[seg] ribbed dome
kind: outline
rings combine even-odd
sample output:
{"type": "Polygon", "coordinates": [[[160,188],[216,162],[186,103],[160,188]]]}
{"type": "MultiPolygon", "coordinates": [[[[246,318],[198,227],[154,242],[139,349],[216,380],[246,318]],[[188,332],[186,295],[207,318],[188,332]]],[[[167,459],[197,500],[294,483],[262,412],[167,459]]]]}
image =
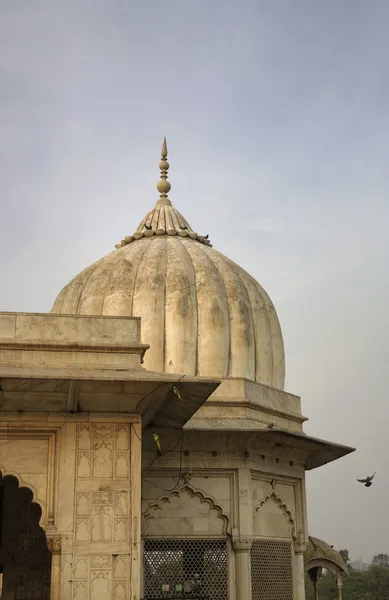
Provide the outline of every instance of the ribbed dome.
{"type": "MultiPolygon", "coordinates": [[[[141,316],[142,342],[152,346],[146,353],[144,365],[148,370],[218,377],[244,377],[281,389],[284,385],[284,352],[281,330],[273,304],[264,290],[246,271],[213,248],[205,236],[198,236],[171,204],[166,193],[162,193],[156,206],[143,220],[134,235],[124,239],[117,249],[86,269],[77,276],[61,291],[52,308],[53,313],[122,316],[141,316]]],[[[163,164],[165,174],[168,167],[166,159],[163,164]]]]}

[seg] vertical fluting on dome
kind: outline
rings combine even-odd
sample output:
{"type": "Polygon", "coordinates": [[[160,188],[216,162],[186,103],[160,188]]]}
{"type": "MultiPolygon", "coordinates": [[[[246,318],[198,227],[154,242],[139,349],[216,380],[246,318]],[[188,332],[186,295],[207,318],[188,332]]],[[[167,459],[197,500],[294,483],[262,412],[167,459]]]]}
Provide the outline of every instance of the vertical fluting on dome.
{"type": "Polygon", "coordinates": [[[285,369],[282,335],[276,312],[270,298],[259,284],[237,264],[215,250],[187,238],[165,236],[142,239],[106,256],[73,279],[59,295],[51,312],[66,314],[82,314],[116,316],[135,316],[141,318],[141,338],[143,343],[151,345],[145,356],[144,367],[148,370],[218,377],[243,377],[283,390],[285,369]]]}
{"type": "Polygon", "coordinates": [[[181,240],[190,257],[195,275],[197,311],[197,357],[196,374],[205,375],[210,372],[214,373],[216,377],[227,377],[230,359],[231,349],[230,322],[229,309],[223,279],[208,254],[204,253],[200,245],[191,243],[187,240],[181,240]]]}
{"type": "Polygon", "coordinates": [[[168,181],[167,143],[165,138],[162,147],[160,164],[160,180],[157,185],[160,196],[154,208],[145,216],[134,235],[126,239],[112,252],[83,271],[62,290],[54,304],[52,313],[141,317],[141,341],[150,345],[143,364],[147,370],[217,377],[243,377],[281,389],[284,385],[285,367],[282,334],[275,308],[263,288],[241,267],[211,247],[207,237],[197,235],[178,211],[174,208],[168,195],[171,187],[168,181]]]}
{"type": "Polygon", "coordinates": [[[198,308],[197,301],[195,271],[189,254],[183,244],[177,242],[176,238],[166,237],[167,251],[167,264],[165,290],[166,295],[165,308],[165,333],[169,333],[165,337],[164,371],[174,373],[178,365],[182,365],[182,372],[189,373],[196,373],[197,365],[198,308]]]}
{"type": "Polygon", "coordinates": [[[165,304],[166,300],[165,283],[167,263],[166,238],[157,238],[148,244],[142,257],[136,278],[133,296],[132,315],[141,317],[141,330],[143,339],[153,339],[153,346],[149,350],[148,364],[152,365],[152,371],[164,371],[165,335],[165,304]]]}
{"type": "Polygon", "coordinates": [[[228,304],[230,335],[230,348],[228,367],[228,377],[238,377],[240,373],[246,372],[248,379],[255,379],[256,372],[255,363],[256,359],[255,352],[255,336],[249,297],[241,278],[237,275],[229,262],[224,256],[214,251],[210,251],[203,246],[199,246],[200,251],[206,254],[216,268],[222,280],[224,289],[224,294],[227,299],[228,304]]]}

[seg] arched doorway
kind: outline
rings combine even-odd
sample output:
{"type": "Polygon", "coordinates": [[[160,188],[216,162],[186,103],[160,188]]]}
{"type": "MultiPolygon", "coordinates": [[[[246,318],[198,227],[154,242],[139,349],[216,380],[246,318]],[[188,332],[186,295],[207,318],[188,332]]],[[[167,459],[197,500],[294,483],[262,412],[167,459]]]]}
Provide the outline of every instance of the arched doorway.
{"type": "Polygon", "coordinates": [[[308,574],[314,589],[315,600],[319,600],[320,596],[320,579],[324,570],[331,573],[337,588],[337,594],[338,600],[342,600],[342,596],[343,578],[349,574],[345,563],[341,555],[324,541],[313,537],[309,536],[308,543],[304,558],[305,566],[305,572],[308,574]]]}
{"type": "Polygon", "coordinates": [[[16,600],[23,598],[30,600],[50,600],[51,554],[47,546],[47,542],[45,533],[39,524],[41,515],[41,507],[33,501],[33,495],[30,489],[19,486],[18,480],[12,476],[2,477],[0,473],[0,544],[1,600],[16,600]]]}

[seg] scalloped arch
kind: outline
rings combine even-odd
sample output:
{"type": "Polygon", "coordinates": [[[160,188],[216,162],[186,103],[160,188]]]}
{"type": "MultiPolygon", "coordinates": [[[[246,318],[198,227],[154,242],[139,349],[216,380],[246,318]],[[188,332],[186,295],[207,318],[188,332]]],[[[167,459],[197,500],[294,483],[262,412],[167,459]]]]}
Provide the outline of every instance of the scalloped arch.
{"type": "Polygon", "coordinates": [[[178,498],[185,492],[189,493],[192,497],[196,497],[200,499],[201,503],[205,503],[209,505],[212,510],[216,510],[219,518],[223,521],[223,534],[226,535],[230,533],[230,525],[228,517],[224,512],[222,506],[216,502],[216,500],[210,496],[206,495],[203,491],[199,490],[188,484],[183,484],[183,485],[165,495],[160,496],[156,501],[148,506],[143,516],[144,520],[150,519],[155,511],[162,509],[163,504],[171,502],[172,498],[178,498]]]}
{"type": "Polygon", "coordinates": [[[41,514],[39,522],[39,525],[45,532],[47,523],[46,514],[46,507],[44,503],[38,497],[37,491],[33,485],[23,480],[22,476],[16,472],[8,470],[2,465],[0,463],[0,479],[4,479],[7,477],[12,477],[16,479],[18,483],[18,488],[26,488],[30,490],[32,494],[32,502],[38,505],[41,509],[41,514]]]}
{"type": "Polygon", "coordinates": [[[256,513],[269,501],[273,501],[281,510],[291,527],[291,536],[294,542],[297,538],[296,533],[296,527],[294,519],[292,514],[290,510],[279,495],[273,490],[263,498],[255,508],[253,512],[253,519],[256,513]]]}

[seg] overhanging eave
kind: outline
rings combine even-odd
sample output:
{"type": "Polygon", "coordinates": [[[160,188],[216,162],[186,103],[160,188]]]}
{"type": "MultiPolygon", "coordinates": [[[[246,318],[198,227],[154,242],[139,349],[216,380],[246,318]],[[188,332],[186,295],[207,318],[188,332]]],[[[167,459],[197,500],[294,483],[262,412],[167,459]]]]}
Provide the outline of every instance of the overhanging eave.
{"type": "Polygon", "coordinates": [[[115,369],[39,367],[15,367],[4,365],[0,367],[0,411],[7,412],[72,412],[136,413],[142,416],[143,428],[150,424],[176,429],[181,429],[220,384],[220,380],[154,372],[140,368],[132,369],[115,369]],[[179,395],[174,392],[174,387],[179,391],[179,395]]]}

